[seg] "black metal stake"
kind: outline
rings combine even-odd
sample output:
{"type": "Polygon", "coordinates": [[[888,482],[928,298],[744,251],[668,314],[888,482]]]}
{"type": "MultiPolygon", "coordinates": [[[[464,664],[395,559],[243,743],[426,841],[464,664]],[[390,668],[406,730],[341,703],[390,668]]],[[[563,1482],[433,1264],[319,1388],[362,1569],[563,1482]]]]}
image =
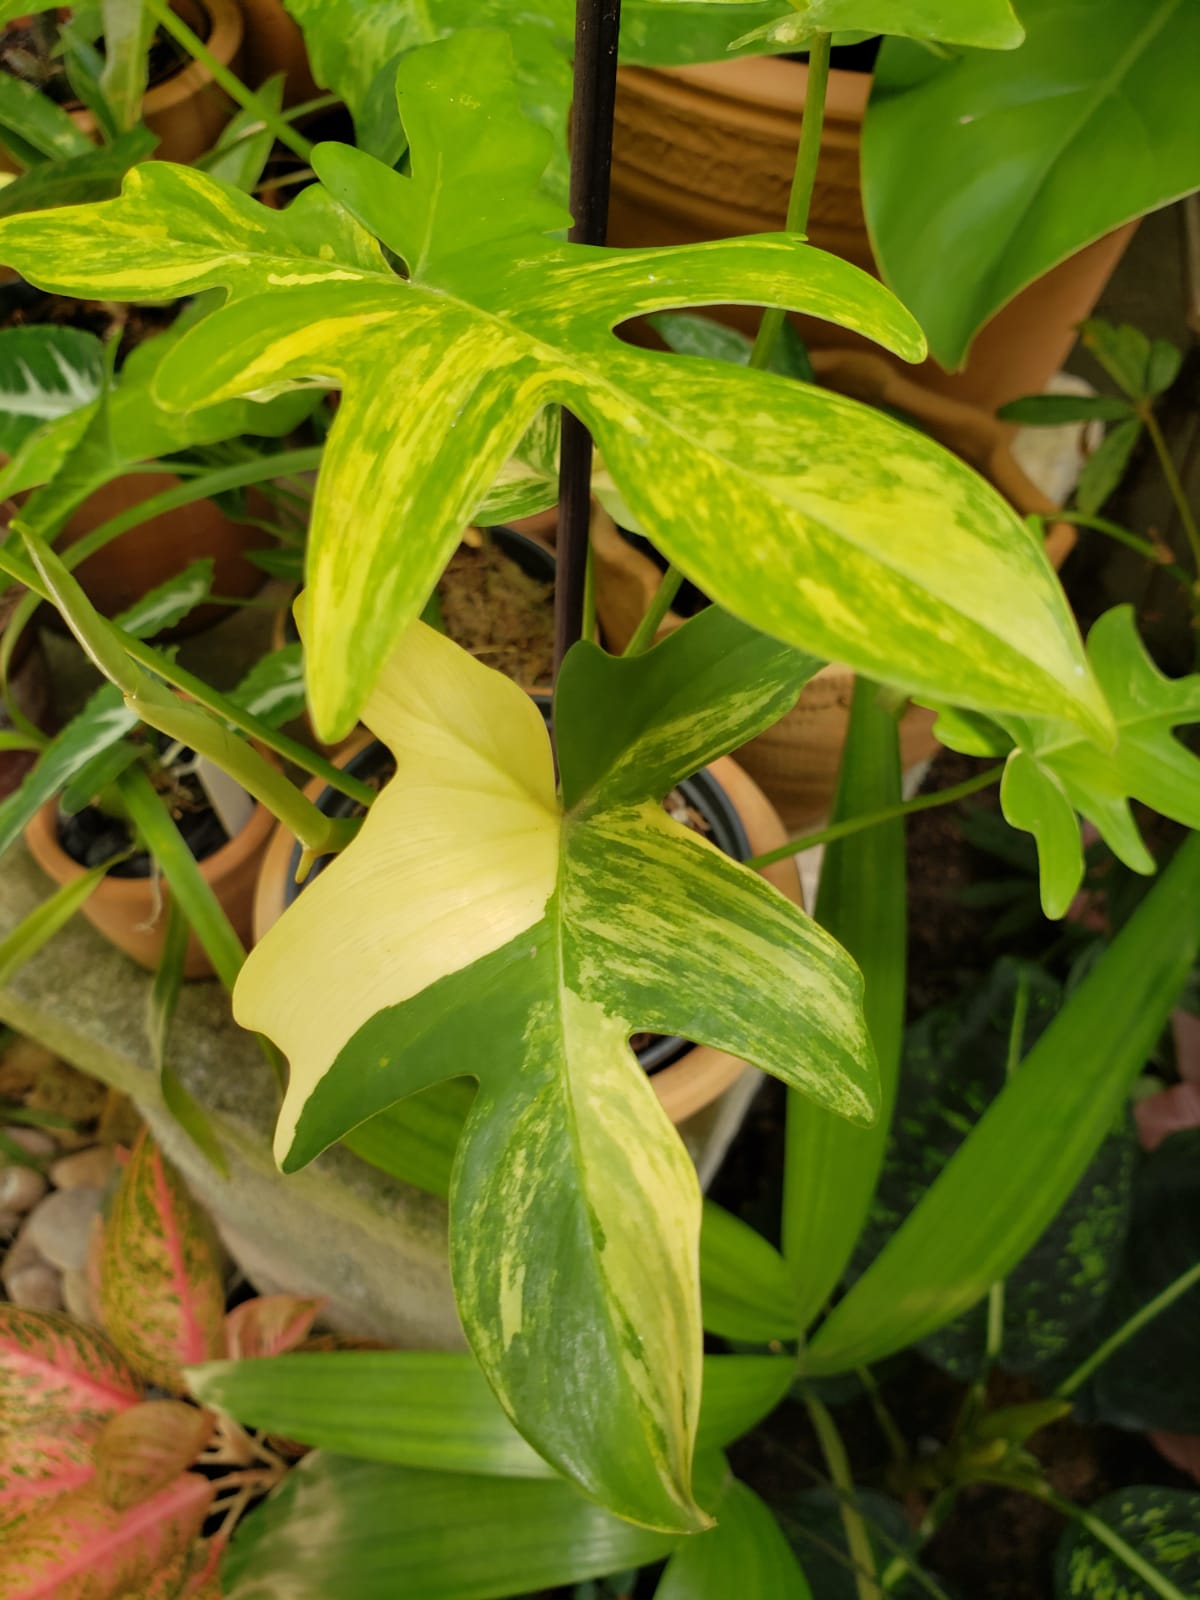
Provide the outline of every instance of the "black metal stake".
{"type": "MultiPolygon", "coordinates": [[[[621,0],[577,0],[573,103],[571,122],[571,167],[570,208],[574,221],[569,238],[574,242],[597,245],[605,243],[608,212],[621,0]]],[[[555,673],[569,648],[582,637],[589,526],[592,440],[585,426],[565,408],[562,414],[555,617],[555,673]]]]}

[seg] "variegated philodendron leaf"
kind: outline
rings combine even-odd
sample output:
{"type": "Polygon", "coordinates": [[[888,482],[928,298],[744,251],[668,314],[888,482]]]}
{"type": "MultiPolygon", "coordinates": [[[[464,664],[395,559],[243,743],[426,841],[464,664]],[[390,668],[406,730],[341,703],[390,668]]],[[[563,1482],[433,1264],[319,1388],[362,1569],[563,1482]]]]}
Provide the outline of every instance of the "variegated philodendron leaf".
{"type": "Polygon", "coordinates": [[[693,1038],[752,1061],[846,1116],[869,1121],[877,1106],[875,1069],[861,1013],[861,978],[847,955],[784,896],[668,817],[658,802],[675,782],[785,713],[818,664],[712,608],[642,657],[615,661],[590,644],[577,646],[562,667],[555,704],[564,811],[558,800],[544,717],[516,686],[419,622],[411,626],[368,702],[366,722],[394,753],[398,766],[353,843],[304,891],[249,957],[233,994],[237,1020],[272,1037],[288,1055],[292,1074],[276,1134],[276,1157],[291,1171],[389,1104],[447,1078],[473,1076],[480,1086],[458,1150],[451,1191],[451,1260],[460,1314],[476,1355],[505,1408],[536,1450],[610,1509],[644,1524],[683,1531],[705,1526],[688,1483],[701,1377],[697,1262],[700,1198],[694,1170],[627,1041],[637,1029],[693,1038]]]}
{"type": "Polygon", "coordinates": [[[144,1131],[134,1146],[104,1222],[99,1301],[104,1327],[139,1374],[169,1391],[185,1393],[182,1367],[225,1354],[224,1290],[210,1227],[179,1177],[144,1131]]]}
{"type": "Polygon", "coordinates": [[[1001,789],[1001,803],[1008,823],[1032,833],[1038,846],[1043,909],[1050,918],[1062,916],[1082,883],[1085,862],[1077,814],[1092,822],[1115,855],[1134,872],[1153,874],[1156,865],[1140,834],[1128,803],[1133,799],[1190,828],[1200,828],[1200,760],[1172,734],[1175,728],[1200,722],[1200,674],[1172,680],[1157,670],[1139,637],[1132,607],[1120,606],[1104,614],[1092,627],[1087,643],[1088,656],[1117,722],[1118,742],[1115,751],[1106,754],[1079,736],[1077,730],[1060,720],[1003,717],[994,728],[944,717],[936,729],[945,744],[977,754],[1009,752],[1001,789]]]}
{"type": "Polygon", "coordinates": [[[871,35],[879,33],[984,48],[1012,49],[1021,43],[1025,33],[1007,0],[793,0],[789,10],[777,4],[775,17],[734,41],[734,48],[755,46],[758,51],[803,49],[817,33],[850,32],[871,35]]]}
{"type": "Polygon", "coordinates": [[[42,426],[89,404],[99,396],[104,382],[104,359],[101,341],[82,330],[54,325],[11,327],[0,332],[0,451],[11,457],[28,436],[42,426]]]}
{"type": "Polygon", "coordinates": [[[591,429],[625,505],[661,550],[723,607],[779,638],[903,687],[980,709],[1028,710],[1075,719],[1103,739],[1111,726],[1063,596],[1039,542],[992,489],[954,457],[904,425],[838,395],[755,371],[634,349],[611,331],[630,316],[683,306],[732,302],[786,306],[834,321],[915,360],[924,343],[910,315],[870,276],[785,234],[664,249],[616,251],[557,242],[567,216],[539,190],[554,138],[523,116],[508,40],[479,29],[407,54],[398,73],[400,108],[411,143],[411,177],[341,144],[319,146],[313,160],[326,188],[281,215],[194,171],[151,163],[131,175],[120,201],[0,227],[0,253],[41,286],[71,292],[160,299],[221,284],[232,301],[182,338],[159,371],[157,394],[180,410],[316,380],[343,390],[315,498],[307,558],[310,601],[308,680],[314,722],[327,739],[348,731],[403,628],[420,612],[468,522],[533,420],[549,403],[567,404],[591,429]],[[372,234],[405,261],[407,277],[391,272],[372,234]]]}

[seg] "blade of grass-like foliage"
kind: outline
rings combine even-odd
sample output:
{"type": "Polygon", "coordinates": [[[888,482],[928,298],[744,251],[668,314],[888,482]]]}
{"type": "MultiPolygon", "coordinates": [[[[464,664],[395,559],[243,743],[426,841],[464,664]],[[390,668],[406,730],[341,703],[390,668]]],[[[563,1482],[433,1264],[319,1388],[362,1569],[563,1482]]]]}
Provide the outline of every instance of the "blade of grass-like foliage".
{"type": "Polygon", "coordinates": [[[808,1349],[805,1369],[815,1374],[844,1371],[874,1361],[929,1334],[973,1305],[1026,1254],[1075,1186],[1111,1124],[1134,1076],[1144,1065],[1200,948],[1200,835],[1191,834],[1133,916],[1040,1038],[1018,1071],[900,1229],[819,1330],[808,1349]]]}
{"type": "Polygon", "coordinates": [[[34,85],[7,71],[0,75],[0,146],[6,147],[22,167],[32,166],[47,158],[62,158],[87,154],[94,150],[92,143],[64,109],[34,85]]]}
{"type": "Polygon", "coordinates": [[[730,1475],[713,1510],[718,1524],[709,1532],[684,1540],[670,1559],[655,1592],[654,1600],[727,1600],[734,1595],[754,1596],[754,1600],[811,1600],[811,1592],[798,1561],[770,1510],[752,1490],[730,1475]]]}
{"type": "Polygon", "coordinates": [[[0,985],[4,984],[53,937],[82,906],[102,881],[107,867],[100,866],[63,885],[0,941],[0,985]]]}
{"type": "Polygon", "coordinates": [[[100,201],[116,194],[126,173],[151,154],[158,142],[157,137],[143,127],[122,134],[108,145],[37,165],[0,189],[0,218],[100,201]]]}
{"type": "Polygon", "coordinates": [[[175,1119],[219,1173],[228,1177],[228,1165],[210,1121],[203,1108],[183,1085],[169,1061],[169,1035],[182,985],[189,938],[189,926],[177,900],[171,898],[167,907],[167,920],[163,948],[148,1000],[147,1033],[164,1103],[175,1119]]]}
{"type": "MultiPolygon", "coordinates": [[[[227,125],[213,148],[195,162],[195,166],[247,193],[252,192],[261,178],[275,142],[275,132],[264,123],[256,110],[242,109],[227,125]]],[[[279,72],[266,80],[256,89],[256,95],[276,113],[282,111],[285,75],[279,72]]]]}
{"type": "MultiPolygon", "coordinates": [[[[865,977],[864,1010],[880,1069],[882,1109],[874,1124],[862,1128],[830,1115],[809,1099],[792,1094],[788,1103],[783,1210],[783,1246],[797,1302],[798,1332],[810,1323],[836,1287],[849,1260],[871,1202],[888,1137],[902,1045],[905,1002],[907,917],[904,821],[897,818],[825,847],[815,917],[856,960],[865,977]]],[[[879,811],[901,801],[901,773],[897,711],[880,702],[878,685],[857,679],[830,822],[879,811]]]]}
{"type": "Polygon", "coordinates": [[[757,1343],[796,1338],[801,1326],[795,1307],[794,1285],[783,1257],[751,1226],[708,1199],[703,1208],[700,1247],[700,1274],[704,1328],[728,1339],[757,1343]]]}
{"type": "Polygon", "coordinates": [[[132,129],[139,119],[148,81],[148,51],[154,31],[154,21],[143,0],[100,0],[104,42],[104,65],[100,80],[100,86],[117,127],[123,130],[132,129]]]}

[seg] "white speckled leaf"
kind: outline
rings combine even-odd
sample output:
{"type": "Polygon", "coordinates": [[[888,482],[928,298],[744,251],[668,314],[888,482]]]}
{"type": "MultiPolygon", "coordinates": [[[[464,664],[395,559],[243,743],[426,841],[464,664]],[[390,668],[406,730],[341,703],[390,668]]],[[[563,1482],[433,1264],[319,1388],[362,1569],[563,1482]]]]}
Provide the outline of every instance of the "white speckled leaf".
{"type": "Polygon", "coordinates": [[[292,1169],[391,1103],[449,1077],[474,1076],[480,1086],[460,1144],[451,1190],[451,1256],[460,1314],[478,1360],[508,1413],[539,1452],[614,1512],[651,1526],[684,1531],[706,1525],[689,1489],[701,1373],[697,1250],[701,1200],[692,1168],[627,1040],[646,1027],[735,1050],[848,1115],[869,1120],[877,1104],[874,1066],[861,1015],[861,978],[842,950],[766,883],[666,817],[656,799],[683,776],[787,710],[818,663],[715,611],[696,619],[645,656],[621,663],[584,644],[564,668],[555,717],[560,728],[598,726],[616,702],[633,709],[632,745],[671,750],[674,767],[643,760],[640,790],[619,742],[562,741],[563,790],[580,803],[563,815],[555,796],[550,748],[541,714],[519,689],[419,622],[410,629],[367,706],[367,722],[392,748],[398,765],[355,842],[324,870],[248,958],[233,997],[238,1020],[273,1037],[290,1058],[291,1082],[277,1133],[277,1156],[292,1169]],[[694,656],[727,648],[725,695],[691,674],[694,656]]]}
{"type": "Polygon", "coordinates": [[[589,423],[619,490],[657,545],[724,607],[792,644],[837,657],[889,682],[985,709],[1039,709],[1105,733],[1108,724],[1064,600],[1040,547],[1001,500],[960,462],[897,423],[840,398],[768,375],[628,348],[611,331],[629,316],[686,305],[734,302],[788,306],[843,324],[914,360],[924,346],[910,315],[870,277],[786,234],[663,250],[605,251],[551,240],[568,219],[538,188],[555,146],[551,134],[524,118],[505,36],[479,29],[408,54],[399,68],[400,107],[411,142],[411,178],[347,146],[321,145],[314,160],[326,189],[281,215],[193,172],[151,164],[132,177],[120,201],[32,220],[0,237],[5,256],[39,284],[93,294],[162,297],[223,284],[234,301],[183,337],[158,378],[160,397],[183,410],[241,394],[315,382],[342,388],[344,400],[329,442],[310,533],[310,699],[316,724],[328,738],[347,731],[402,629],[422,608],[454,543],[533,420],[551,403],[567,404],[589,423]],[[370,232],[407,263],[407,279],[390,272],[370,232]]]}

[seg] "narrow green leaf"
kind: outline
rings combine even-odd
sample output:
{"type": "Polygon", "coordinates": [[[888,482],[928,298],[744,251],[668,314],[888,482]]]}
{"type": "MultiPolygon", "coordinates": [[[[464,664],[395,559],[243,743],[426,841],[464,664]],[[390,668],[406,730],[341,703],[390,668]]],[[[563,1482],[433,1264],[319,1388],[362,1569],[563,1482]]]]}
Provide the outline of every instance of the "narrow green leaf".
{"type": "Polygon", "coordinates": [[[206,1112],[185,1087],[170,1064],[169,1055],[170,1031],[182,986],[189,938],[188,922],[174,898],[167,905],[167,920],[163,948],[147,1004],[147,1032],[153,1063],[159,1075],[160,1092],[167,1109],[221,1176],[228,1177],[228,1164],[206,1112]]]}
{"type": "Polygon", "coordinates": [[[1080,510],[1089,516],[1097,513],[1119,485],[1141,436],[1142,426],[1141,420],[1133,416],[1108,431],[1100,445],[1087,459],[1076,487],[1076,502],[1080,510]]]}
{"type": "Polygon", "coordinates": [[[1146,367],[1146,392],[1148,398],[1152,398],[1169,389],[1179,374],[1183,360],[1183,351],[1166,340],[1155,340],[1152,344],[1146,367]]]}
{"type": "Polygon", "coordinates": [[[1200,1494],[1167,1488],[1134,1486],[1108,1494],[1064,1530],[1055,1559],[1055,1600],[1173,1600],[1188,1600],[1200,1592],[1200,1494]],[[1115,1549],[1104,1537],[1106,1531],[1116,1536],[1125,1551],[1115,1549]],[[1131,1551],[1138,1565],[1131,1566],[1124,1553],[1131,1551]]]}
{"type": "Polygon", "coordinates": [[[1025,1255],[1078,1182],[1161,1031],[1200,946],[1200,835],[1192,834],[1123,929],[1036,1044],[1027,1059],[886,1248],[821,1327],[808,1350],[806,1368],[815,1374],[848,1370],[877,1360],[924,1337],[974,1304],[1025,1255]]]}
{"type": "Polygon", "coordinates": [[[40,164],[0,189],[0,218],[105,200],[119,192],[124,175],[139,162],[145,160],[157,145],[157,138],[144,127],[122,134],[112,143],[101,148],[40,164]]]}
{"type": "Polygon", "coordinates": [[[346,1134],[341,1141],[361,1158],[405,1182],[444,1198],[449,1197],[454,1157],[476,1091],[467,1081],[452,1080],[410,1097],[382,1111],[346,1134]]]}
{"type": "Polygon", "coordinates": [[[100,86],[117,127],[123,131],[134,128],[139,120],[149,74],[148,52],[154,32],[154,20],[143,0],[99,0],[104,38],[104,66],[100,80],[100,86]]]}
{"type": "MultiPolygon", "coordinates": [[[[274,131],[264,124],[256,111],[242,109],[226,126],[216,144],[192,165],[246,193],[252,193],[260,180],[275,143],[274,131]]],[[[267,78],[256,90],[257,96],[275,112],[282,111],[285,75],[280,73],[267,78]]]]}
{"type": "Polygon", "coordinates": [[[795,1339],[801,1328],[794,1301],[794,1286],[782,1256],[752,1227],[708,1199],[703,1208],[700,1248],[700,1272],[704,1328],[727,1339],[757,1343],[795,1339]]]}
{"type": "MultiPolygon", "coordinates": [[[[15,154],[26,148],[34,158],[66,158],[93,153],[94,146],[65,110],[35,86],[7,71],[0,76],[0,144],[8,144],[15,154]]],[[[32,165],[27,160],[21,165],[32,165]]]]}
{"type": "Polygon", "coordinates": [[[7,984],[14,974],[44,946],[82,906],[102,880],[106,869],[98,867],[65,884],[27,916],[0,941],[0,985],[7,984]]]}
{"type": "Polygon", "coordinates": [[[381,1465],[317,1452],[291,1471],[281,1488],[240,1524],[221,1571],[226,1600],[358,1600],[501,1600],[518,1593],[551,1588],[651,1562],[668,1555],[675,1540],[627,1523],[594,1506],[563,1480],[475,1477],[381,1465]]]}
{"type": "Polygon", "coordinates": [[[1090,318],[1080,326],[1081,341],[1133,403],[1141,402],[1148,397],[1148,382],[1152,353],[1151,341],[1141,329],[1128,324],[1116,325],[1099,318],[1090,318]]]}
{"type": "Polygon", "coordinates": [[[68,816],[75,815],[94,802],[125,771],[144,758],[147,752],[146,746],[131,739],[124,739],[100,752],[81,768],[64,787],[59,797],[59,805],[62,812],[68,816]]]}
{"type": "MultiPolygon", "coordinates": [[[[745,334],[710,317],[694,313],[664,312],[645,318],[674,353],[748,365],[754,341],[745,334]]],[[[794,325],[785,321],[772,353],[768,369],[784,376],[811,383],[816,380],[804,343],[794,325]]]]}
{"type": "Polygon", "coordinates": [[[205,556],[191,562],[180,572],[149,591],[115,619],[115,625],[137,638],[151,638],[176,624],[207,599],[213,589],[214,559],[205,556]]]}
{"type": "MultiPolygon", "coordinates": [[[[857,960],[865,982],[864,1010],[880,1070],[882,1104],[878,1120],[868,1128],[854,1126],[796,1095],[788,1097],[782,1241],[803,1329],[827,1302],[848,1263],[874,1193],[891,1122],[902,1042],[905,1001],[907,925],[904,822],[898,819],[825,847],[815,914],[823,926],[857,960]]],[[[831,822],[871,813],[900,802],[901,778],[897,713],[881,702],[877,685],[860,678],[855,685],[831,822]]]]}
{"type": "Polygon", "coordinates": [[[758,1600],[811,1600],[811,1592],[796,1557],[768,1507],[750,1488],[729,1476],[714,1510],[718,1525],[708,1532],[683,1541],[671,1558],[655,1591],[655,1600],[728,1600],[737,1593],[758,1600]]]}
{"type": "Polygon", "coordinates": [[[305,701],[302,650],[299,642],[292,642],[264,656],[254,664],[228,696],[231,701],[273,728],[277,728],[293,720],[303,712],[305,701]]]}
{"type": "Polygon", "coordinates": [[[1108,421],[1126,419],[1132,414],[1132,406],[1128,401],[1106,395],[1040,394],[1020,398],[998,408],[997,415],[1001,421],[1028,426],[1058,426],[1097,419],[1108,421]]]}
{"type": "Polygon", "coordinates": [[[245,958],[245,951],[216,896],[182,838],[163,801],[142,769],[133,767],[120,775],[116,784],[135,827],[165,877],[168,886],[222,982],[231,990],[245,958]]]}

